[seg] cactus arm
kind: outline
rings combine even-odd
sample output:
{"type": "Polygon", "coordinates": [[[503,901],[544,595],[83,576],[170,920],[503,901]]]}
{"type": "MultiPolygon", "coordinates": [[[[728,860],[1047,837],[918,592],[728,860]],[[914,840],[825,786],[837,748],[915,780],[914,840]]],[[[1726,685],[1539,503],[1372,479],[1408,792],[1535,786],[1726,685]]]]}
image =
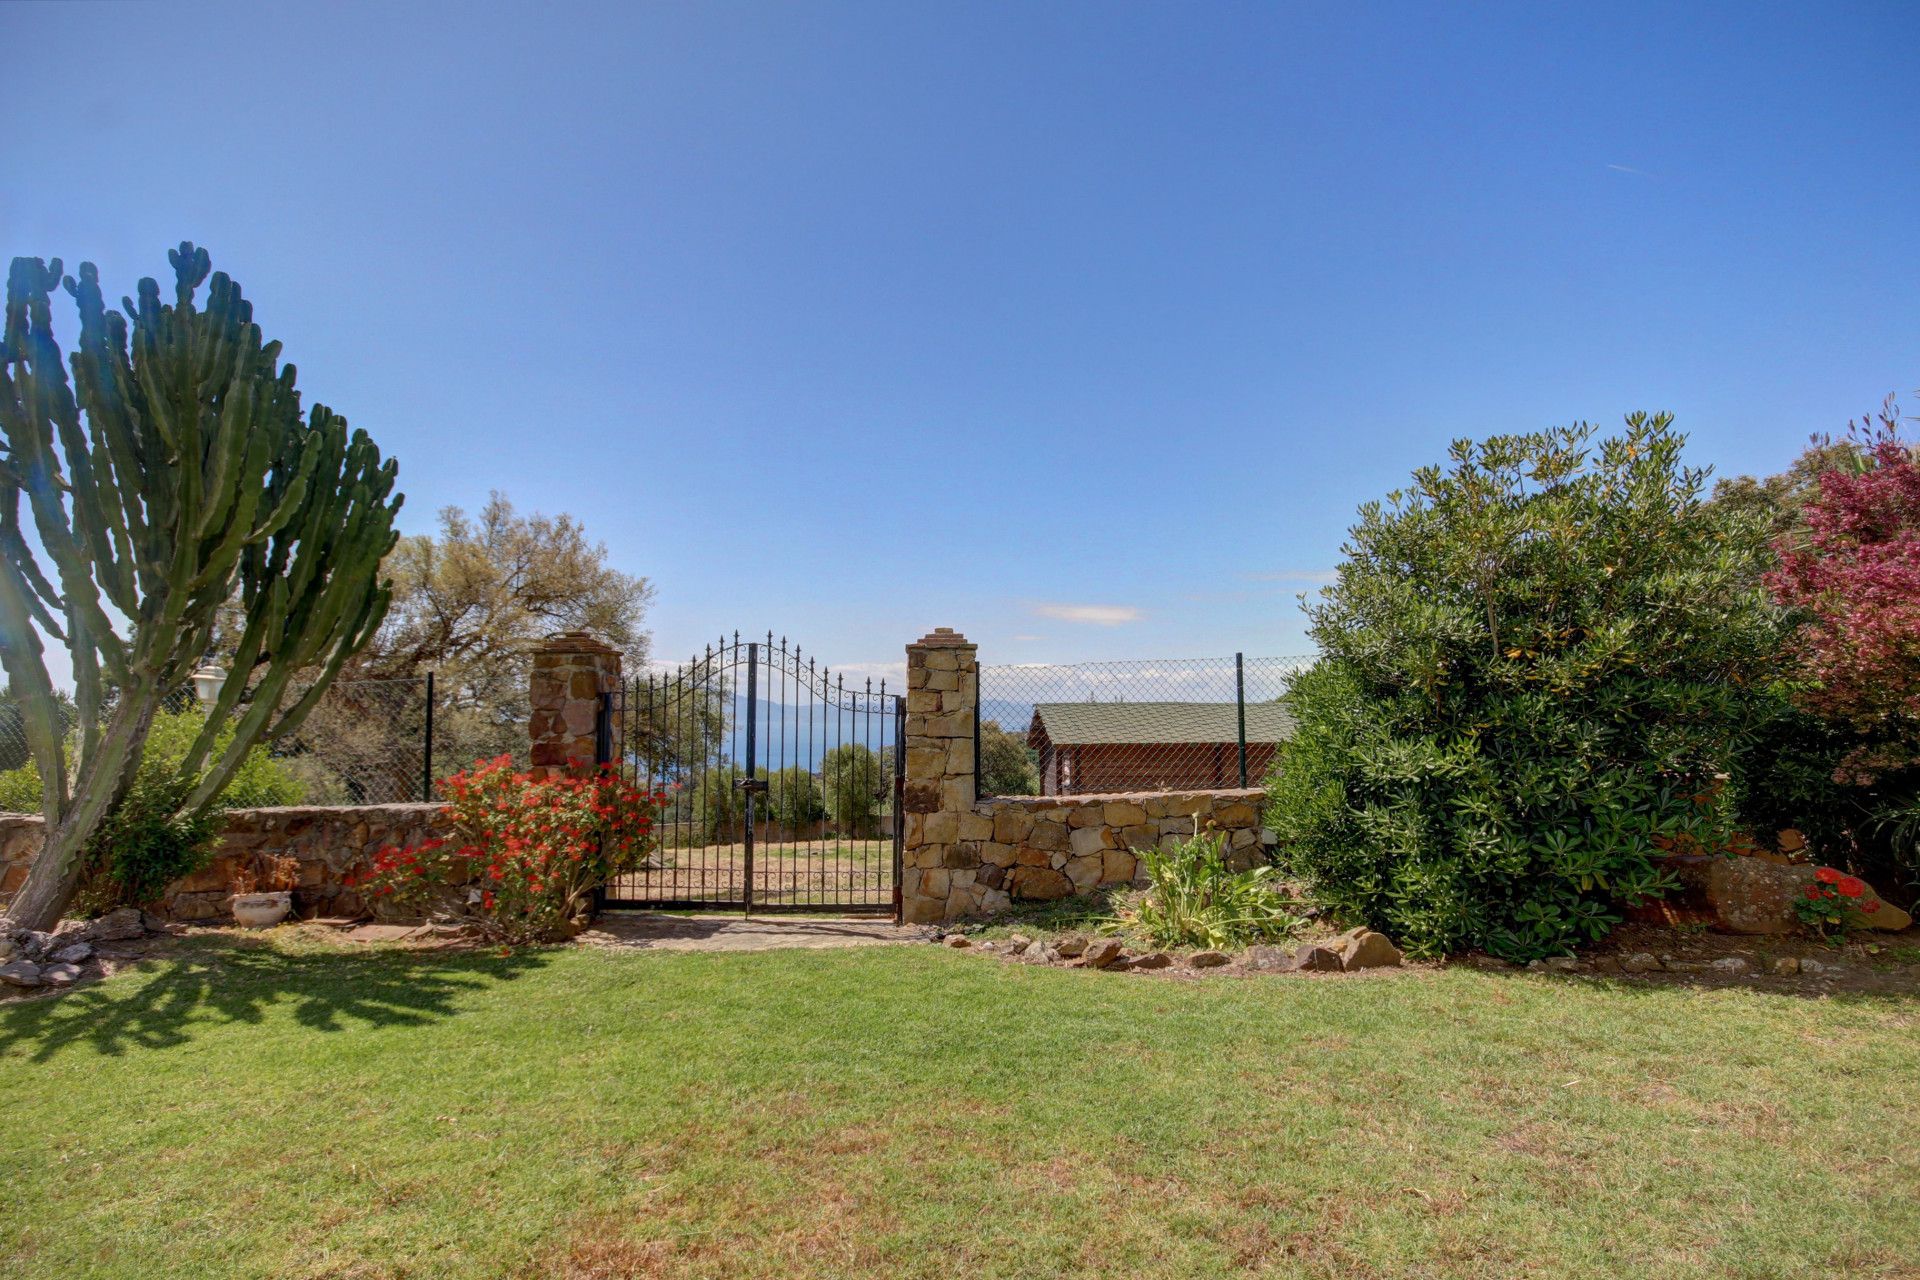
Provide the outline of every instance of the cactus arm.
{"type": "Polygon", "coordinates": [[[294,730],[383,618],[390,595],[377,570],[394,541],[396,467],[324,405],[304,415],[292,364],[280,365],[280,344],[264,340],[241,288],[223,273],[214,275],[201,310],[194,298],[212,268],[207,252],[185,242],[169,255],[176,281],[170,306],[153,279],[142,279],[122,314],[107,310],[91,263],[65,282],[80,310],[82,335],[67,372],[52,337],[47,291],[61,280],[59,264],[16,258],[8,282],[5,340],[0,359],[0,654],[22,695],[31,742],[47,787],[47,844],[8,911],[14,924],[46,928],[73,895],[85,840],[130,784],[160,699],[188,679],[230,601],[243,615],[230,678],[189,752],[182,780],[190,783],[189,810],[213,804],[255,743],[294,730]],[[84,731],[79,753],[67,766],[40,637],[58,637],[70,650],[84,731]],[[318,669],[318,676],[283,710],[296,676],[318,669]],[[99,715],[108,681],[119,687],[111,716],[99,715]],[[37,537],[28,541],[19,508],[23,496],[37,537]],[[227,747],[213,748],[226,725],[235,731],[227,747]]]}

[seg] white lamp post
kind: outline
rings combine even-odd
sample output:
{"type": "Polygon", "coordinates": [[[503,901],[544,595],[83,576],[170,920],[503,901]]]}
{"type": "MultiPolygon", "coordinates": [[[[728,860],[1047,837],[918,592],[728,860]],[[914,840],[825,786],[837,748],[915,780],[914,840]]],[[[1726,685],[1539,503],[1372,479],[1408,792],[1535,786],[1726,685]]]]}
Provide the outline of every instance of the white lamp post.
{"type": "Polygon", "coordinates": [[[221,668],[210,663],[195,671],[191,677],[197,697],[204,709],[210,712],[219,698],[227,673],[221,668]]]}

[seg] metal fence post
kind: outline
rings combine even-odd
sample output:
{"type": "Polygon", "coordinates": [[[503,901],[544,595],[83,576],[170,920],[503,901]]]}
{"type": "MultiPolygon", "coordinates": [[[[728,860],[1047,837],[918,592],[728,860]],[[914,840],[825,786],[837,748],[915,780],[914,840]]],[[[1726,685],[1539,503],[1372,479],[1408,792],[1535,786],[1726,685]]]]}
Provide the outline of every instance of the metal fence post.
{"type": "Polygon", "coordinates": [[[1238,760],[1239,786],[1244,789],[1248,786],[1248,767],[1244,670],[1244,658],[1242,653],[1236,652],[1235,657],[1238,760]]]}
{"type": "Polygon", "coordinates": [[[422,802],[431,802],[433,783],[433,748],[434,724],[435,674],[429,670],[425,678],[425,720],[422,777],[422,802]]]}

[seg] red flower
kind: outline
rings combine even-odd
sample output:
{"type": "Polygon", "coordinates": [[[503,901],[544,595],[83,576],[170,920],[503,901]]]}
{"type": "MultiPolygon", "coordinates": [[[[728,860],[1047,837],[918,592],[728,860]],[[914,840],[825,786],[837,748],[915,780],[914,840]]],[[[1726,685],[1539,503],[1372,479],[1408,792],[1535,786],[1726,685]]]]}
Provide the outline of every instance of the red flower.
{"type": "Polygon", "coordinates": [[[1816,871],[1815,878],[1822,883],[1833,884],[1841,880],[1841,872],[1831,867],[1822,866],[1816,871]]]}
{"type": "Polygon", "coordinates": [[[1804,894],[1808,900],[1816,901],[1820,900],[1824,895],[1821,889],[1817,885],[1810,884],[1805,887],[1804,894]]]}
{"type": "Polygon", "coordinates": [[[1847,876],[1838,880],[1835,886],[1839,893],[1848,898],[1858,898],[1862,896],[1866,887],[1863,881],[1855,877],[1847,876]]]}

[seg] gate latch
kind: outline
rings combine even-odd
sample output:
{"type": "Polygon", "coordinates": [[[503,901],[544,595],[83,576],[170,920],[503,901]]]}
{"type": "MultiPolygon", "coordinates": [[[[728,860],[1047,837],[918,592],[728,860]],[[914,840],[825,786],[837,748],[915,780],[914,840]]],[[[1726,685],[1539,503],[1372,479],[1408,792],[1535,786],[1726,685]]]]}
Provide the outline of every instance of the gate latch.
{"type": "Polygon", "coordinates": [[[734,785],[742,792],[755,793],[766,793],[770,787],[768,780],[750,777],[743,777],[736,780],[734,785]]]}

